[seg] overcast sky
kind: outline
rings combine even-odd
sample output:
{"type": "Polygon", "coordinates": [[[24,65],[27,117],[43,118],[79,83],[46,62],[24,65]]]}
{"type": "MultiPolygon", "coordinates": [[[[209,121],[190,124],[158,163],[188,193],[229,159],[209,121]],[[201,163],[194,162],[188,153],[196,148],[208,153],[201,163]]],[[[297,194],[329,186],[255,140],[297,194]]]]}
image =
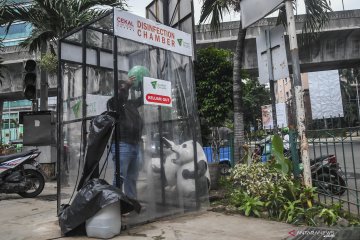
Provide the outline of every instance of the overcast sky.
{"type": "MultiPolygon", "coordinates": [[[[127,0],[129,7],[129,11],[137,15],[145,17],[145,7],[153,0],[127,0]]],[[[344,4],[345,11],[346,10],[357,9],[360,9],[360,0],[343,0],[344,4]]],[[[192,0],[194,1],[195,17],[196,24],[198,23],[200,16],[201,7],[202,3],[202,0],[192,0]]],[[[334,11],[338,11],[343,10],[342,1],[342,0],[331,0],[331,4],[334,11]]],[[[224,21],[235,21],[240,19],[240,15],[236,13],[230,13],[232,14],[228,14],[224,17],[224,21]]],[[[304,12],[304,7],[303,0],[298,0],[298,14],[300,14],[304,12]]]]}

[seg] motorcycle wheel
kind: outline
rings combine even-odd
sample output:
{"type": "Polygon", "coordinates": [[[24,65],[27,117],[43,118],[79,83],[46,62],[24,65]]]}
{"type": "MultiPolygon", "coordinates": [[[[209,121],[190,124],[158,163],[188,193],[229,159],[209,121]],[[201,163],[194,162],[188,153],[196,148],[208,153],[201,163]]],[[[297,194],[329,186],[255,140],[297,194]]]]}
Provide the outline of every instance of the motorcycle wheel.
{"type": "Polygon", "coordinates": [[[343,178],[339,176],[336,174],[331,173],[329,174],[322,174],[318,175],[316,179],[319,181],[315,185],[318,189],[321,192],[329,194],[330,193],[334,195],[339,195],[339,196],[343,195],[346,190],[346,184],[343,178]]]}
{"type": "Polygon", "coordinates": [[[27,181],[31,181],[32,186],[31,187],[31,188],[24,192],[19,192],[18,194],[23,197],[26,198],[31,198],[35,197],[41,193],[43,191],[45,183],[45,180],[42,174],[39,172],[33,169],[25,169],[24,172],[25,176],[27,181]]]}

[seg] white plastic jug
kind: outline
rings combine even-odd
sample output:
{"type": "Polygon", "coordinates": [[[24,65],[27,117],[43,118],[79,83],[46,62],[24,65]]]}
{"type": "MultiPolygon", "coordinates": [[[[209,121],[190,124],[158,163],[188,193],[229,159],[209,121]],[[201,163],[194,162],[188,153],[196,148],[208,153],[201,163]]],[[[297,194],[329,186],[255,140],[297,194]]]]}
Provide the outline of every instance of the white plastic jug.
{"type": "Polygon", "coordinates": [[[100,238],[104,239],[111,238],[119,234],[121,230],[121,220],[120,205],[120,201],[109,205],[98,211],[93,217],[89,218],[86,222],[86,232],[88,237],[100,238]]]}

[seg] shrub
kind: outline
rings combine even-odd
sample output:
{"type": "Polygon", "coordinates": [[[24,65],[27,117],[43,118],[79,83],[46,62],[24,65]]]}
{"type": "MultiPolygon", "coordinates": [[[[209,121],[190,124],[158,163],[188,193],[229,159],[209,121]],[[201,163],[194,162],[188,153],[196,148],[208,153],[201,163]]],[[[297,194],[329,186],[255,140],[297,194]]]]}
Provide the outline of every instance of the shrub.
{"type": "Polygon", "coordinates": [[[275,186],[278,186],[281,193],[284,193],[286,187],[291,181],[291,177],[285,175],[280,172],[276,169],[272,168],[270,164],[258,163],[254,163],[250,165],[240,164],[236,165],[232,171],[230,178],[233,183],[233,187],[240,189],[247,194],[251,196],[258,197],[260,200],[265,201],[267,200],[267,196],[271,193],[275,186]]]}

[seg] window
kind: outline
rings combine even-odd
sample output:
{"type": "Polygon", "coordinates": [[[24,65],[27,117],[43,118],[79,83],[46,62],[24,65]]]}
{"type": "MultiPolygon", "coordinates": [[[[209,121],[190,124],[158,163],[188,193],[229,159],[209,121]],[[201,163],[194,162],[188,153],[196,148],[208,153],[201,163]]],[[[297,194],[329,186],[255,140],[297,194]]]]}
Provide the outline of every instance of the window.
{"type": "Polygon", "coordinates": [[[1,26],[0,29],[0,38],[4,38],[3,44],[6,46],[11,46],[16,45],[20,43],[22,39],[27,38],[30,34],[32,30],[32,28],[30,24],[23,22],[21,23],[16,23],[12,25],[9,29],[8,34],[6,34],[6,26],[1,26]]]}

